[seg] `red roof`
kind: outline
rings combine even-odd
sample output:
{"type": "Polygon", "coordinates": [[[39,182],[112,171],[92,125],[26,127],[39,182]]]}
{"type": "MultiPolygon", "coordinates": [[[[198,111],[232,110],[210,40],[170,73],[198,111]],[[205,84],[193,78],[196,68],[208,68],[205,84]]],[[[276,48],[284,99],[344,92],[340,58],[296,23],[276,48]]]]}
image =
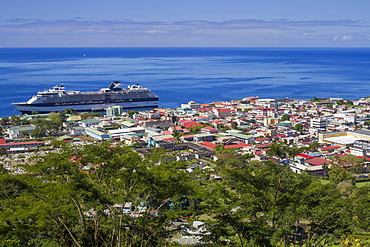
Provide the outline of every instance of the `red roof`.
{"type": "Polygon", "coordinates": [[[181,125],[184,126],[186,128],[197,126],[201,126],[202,125],[198,123],[193,121],[189,121],[181,125]]]}
{"type": "Polygon", "coordinates": [[[201,111],[207,112],[205,111],[210,111],[213,109],[209,107],[206,108],[200,108],[196,110],[201,111]]]}
{"type": "Polygon", "coordinates": [[[168,139],[163,139],[163,141],[168,142],[173,142],[176,140],[173,138],[166,138],[168,139]]]}
{"type": "Polygon", "coordinates": [[[33,142],[24,142],[10,143],[0,144],[0,146],[5,146],[18,145],[33,144],[40,144],[44,142],[42,141],[35,141],[33,142]]]}
{"type": "Polygon", "coordinates": [[[322,147],[321,150],[329,150],[341,148],[340,146],[330,146],[326,147],[322,147]]]}
{"type": "Polygon", "coordinates": [[[255,145],[255,148],[265,148],[269,146],[270,145],[272,145],[272,143],[268,143],[270,144],[263,144],[255,145]]]}
{"type": "Polygon", "coordinates": [[[323,165],[325,163],[331,163],[331,161],[327,160],[317,157],[312,159],[306,160],[307,163],[318,166],[321,165],[323,165]]]}
{"type": "Polygon", "coordinates": [[[367,160],[370,161],[370,158],[368,157],[361,156],[357,156],[358,158],[362,158],[367,160]]]}
{"type": "Polygon", "coordinates": [[[240,143],[232,145],[225,145],[224,148],[240,148],[252,146],[245,143],[241,142],[240,143]]]}
{"type": "Polygon", "coordinates": [[[231,112],[231,110],[229,109],[223,108],[216,111],[220,112],[231,112]]]}
{"type": "Polygon", "coordinates": [[[189,135],[185,135],[181,137],[185,138],[190,138],[196,136],[193,134],[189,135]]]}
{"type": "Polygon", "coordinates": [[[300,153],[302,154],[298,154],[298,156],[302,156],[300,157],[311,159],[315,157],[304,154],[300,153]]]}
{"type": "Polygon", "coordinates": [[[262,137],[264,138],[258,138],[254,140],[260,142],[266,141],[269,141],[271,139],[267,137],[262,137]]]}
{"type": "Polygon", "coordinates": [[[200,145],[213,149],[217,146],[216,144],[209,142],[205,141],[205,142],[200,143],[200,145]]]}

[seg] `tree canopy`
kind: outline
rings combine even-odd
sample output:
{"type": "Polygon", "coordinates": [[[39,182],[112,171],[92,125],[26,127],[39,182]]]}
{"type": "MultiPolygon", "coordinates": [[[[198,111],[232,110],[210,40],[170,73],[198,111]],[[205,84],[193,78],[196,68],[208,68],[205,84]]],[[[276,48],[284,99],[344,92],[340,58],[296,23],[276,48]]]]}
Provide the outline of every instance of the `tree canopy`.
{"type": "Polygon", "coordinates": [[[157,149],[147,156],[141,156],[129,147],[118,144],[113,146],[110,142],[78,146],[64,145],[56,152],[52,152],[37,156],[22,166],[24,175],[12,175],[0,165],[0,242],[2,246],[177,246],[175,242],[169,242],[167,236],[180,235],[184,229],[175,227],[174,222],[191,224],[193,220],[202,219],[206,224],[207,234],[203,235],[202,246],[333,246],[342,236],[370,230],[368,205],[370,201],[369,187],[346,189],[345,197],[342,191],[346,185],[339,184],[348,178],[334,168],[329,171],[331,179],[336,179],[334,183],[323,184],[314,176],[292,173],[288,167],[269,161],[250,160],[250,156],[244,156],[234,150],[224,150],[214,168],[202,170],[195,167],[192,172],[186,170],[186,162],[175,161],[162,149],[157,149]],[[135,209],[130,214],[123,212],[123,206],[129,201],[135,209]],[[220,178],[215,180],[215,173],[220,178]]]}

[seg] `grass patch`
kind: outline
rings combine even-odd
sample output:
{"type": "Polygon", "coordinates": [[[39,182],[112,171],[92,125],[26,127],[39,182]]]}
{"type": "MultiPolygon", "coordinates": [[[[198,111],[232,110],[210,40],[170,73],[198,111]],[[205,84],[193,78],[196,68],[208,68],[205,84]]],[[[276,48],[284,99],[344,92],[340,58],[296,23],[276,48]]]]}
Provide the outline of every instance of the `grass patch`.
{"type": "Polygon", "coordinates": [[[328,184],[331,182],[329,180],[319,179],[320,183],[324,185],[328,184]]]}
{"type": "MultiPolygon", "coordinates": [[[[370,185],[370,181],[365,181],[367,182],[356,182],[356,187],[360,188],[365,186],[369,186],[370,185]]],[[[369,236],[370,238],[370,234],[369,232],[369,236]]]]}

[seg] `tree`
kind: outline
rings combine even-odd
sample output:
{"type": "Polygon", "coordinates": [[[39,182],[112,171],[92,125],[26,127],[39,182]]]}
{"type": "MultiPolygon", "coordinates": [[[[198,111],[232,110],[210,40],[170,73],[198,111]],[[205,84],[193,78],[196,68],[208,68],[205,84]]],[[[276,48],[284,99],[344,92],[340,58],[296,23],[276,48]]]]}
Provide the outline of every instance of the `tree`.
{"type": "Polygon", "coordinates": [[[370,126],[370,120],[364,122],[364,126],[366,126],[369,130],[370,126]]]}
{"type": "Polygon", "coordinates": [[[338,100],[337,103],[339,106],[344,105],[345,104],[344,100],[338,100]]]}
{"type": "Polygon", "coordinates": [[[211,234],[203,239],[218,244],[215,246],[222,246],[226,244],[223,240],[228,239],[229,245],[243,246],[324,246],[331,241],[339,238],[341,234],[351,229],[351,217],[344,199],[340,198],[337,189],[330,185],[323,185],[311,176],[292,173],[288,167],[279,165],[272,162],[262,162],[252,161],[245,169],[235,169],[229,166],[219,171],[223,181],[218,184],[208,188],[208,195],[203,203],[209,207],[214,215],[214,220],[209,222],[209,229],[211,234]]]}
{"type": "Polygon", "coordinates": [[[188,129],[190,132],[191,133],[198,133],[200,130],[201,129],[205,126],[201,125],[196,125],[198,126],[193,126],[188,128],[188,129]]]}
{"type": "Polygon", "coordinates": [[[290,119],[290,115],[286,114],[285,114],[281,116],[281,121],[289,121],[290,119]]]}
{"type": "Polygon", "coordinates": [[[301,135],[303,131],[303,126],[304,128],[303,124],[299,123],[297,123],[294,127],[295,130],[299,132],[300,132],[301,135]]]}
{"type": "Polygon", "coordinates": [[[325,179],[328,175],[329,169],[329,164],[325,162],[325,164],[324,162],[322,166],[324,173],[324,177],[325,179]]]}
{"type": "Polygon", "coordinates": [[[349,172],[344,168],[340,166],[336,165],[332,165],[329,171],[329,179],[332,183],[337,184],[338,184],[341,182],[349,180],[353,182],[354,182],[354,178],[350,172],[349,172]]]}
{"type": "Polygon", "coordinates": [[[288,147],[286,145],[279,143],[272,143],[274,144],[270,145],[268,151],[267,149],[267,154],[271,156],[276,156],[280,158],[281,159],[283,159],[287,157],[288,147]]]}
{"type": "Polygon", "coordinates": [[[30,173],[19,176],[7,174],[0,175],[0,243],[10,246],[134,246],[164,246],[169,245],[163,236],[168,235],[169,223],[179,218],[182,211],[172,212],[169,204],[170,200],[177,205],[184,197],[191,198],[197,193],[193,184],[197,183],[192,174],[180,169],[179,164],[175,163],[168,163],[167,159],[158,152],[147,158],[156,160],[155,164],[141,157],[129,147],[118,145],[113,148],[109,142],[95,145],[72,146],[68,145],[64,146],[56,153],[50,153],[40,156],[36,156],[31,165],[22,166],[30,173]],[[141,216],[133,218],[121,212],[112,206],[133,201],[133,205],[137,205],[142,201],[148,202],[148,208],[141,216]],[[158,212],[158,216],[153,216],[149,213],[152,209],[158,212]],[[91,172],[86,173],[82,170],[89,166],[91,172]]]}
{"type": "Polygon", "coordinates": [[[217,145],[216,145],[215,149],[214,147],[215,154],[222,154],[225,150],[224,145],[220,144],[219,144],[217,145]]]}
{"type": "Polygon", "coordinates": [[[356,173],[360,173],[364,172],[364,159],[351,154],[349,154],[341,157],[337,156],[336,159],[336,164],[349,170],[352,172],[356,173]]]}
{"type": "Polygon", "coordinates": [[[130,118],[133,118],[133,115],[140,113],[137,111],[128,111],[127,113],[130,118]]]}
{"type": "Polygon", "coordinates": [[[80,115],[83,120],[88,118],[89,117],[101,117],[101,114],[99,113],[93,112],[95,113],[81,113],[80,115]]]}
{"type": "Polygon", "coordinates": [[[30,135],[28,131],[22,131],[21,134],[23,137],[28,138],[30,135]]]}
{"type": "Polygon", "coordinates": [[[315,102],[319,102],[323,99],[317,97],[313,97],[315,98],[311,99],[311,101],[315,102]]]}
{"type": "Polygon", "coordinates": [[[179,130],[174,130],[173,134],[172,135],[176,142],[176,143],[180,143],[181,139],[180,141],[180,136],[181,138],[182,134],[179,130]]]}

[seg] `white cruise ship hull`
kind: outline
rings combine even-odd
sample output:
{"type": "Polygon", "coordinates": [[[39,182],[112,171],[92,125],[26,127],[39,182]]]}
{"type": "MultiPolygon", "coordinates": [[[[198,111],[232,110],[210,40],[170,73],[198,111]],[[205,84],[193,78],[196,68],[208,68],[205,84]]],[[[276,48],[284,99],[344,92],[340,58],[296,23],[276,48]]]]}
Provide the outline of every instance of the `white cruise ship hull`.
{"type": "Polygon", "coordinates": [[[120,81],[115,81],[110,84],[108,88],[103,88],[99,91],[82,92],[78,91],[66,91],[63,84],[55,86],[51,89],[39,92],[26,102],[12,103],[13,106],[22,113],[29,113],[36,112],[40,113],[57,112],[68,109],[72,109],[76,111],[100,111],[113,106],[120,106],[125,109],[134,108],[141,108],[158,107],[158,96],[153,93],[150,89],[141,87],[137,84],[132,86],[128,86],[126,89],[120,88],[120,81]]]}
{"type": "Polygon", "coordinates": [[[141,102],[134,102],[112,103],[95,104],[83,105],[71,105],[49,106],[40,106],[24,103],[13,103],[12,105],[23,114],[28,113],[36,112],[40,113],[57,112],[62,111],[68,109],[72,109],[79,112],[88,111],[100,111],[113,106],[120,106],[125,109],[136,108],[141,108],[158,107],[158,101],[143,101],[141,102]]]}

